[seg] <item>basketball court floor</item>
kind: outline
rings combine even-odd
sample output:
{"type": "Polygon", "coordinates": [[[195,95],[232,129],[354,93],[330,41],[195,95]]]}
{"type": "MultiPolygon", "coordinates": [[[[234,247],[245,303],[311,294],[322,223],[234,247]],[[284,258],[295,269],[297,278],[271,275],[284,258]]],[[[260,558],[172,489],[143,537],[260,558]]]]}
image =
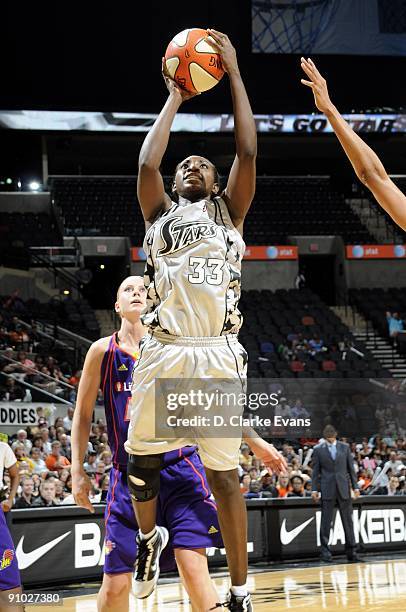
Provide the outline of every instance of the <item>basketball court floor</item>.
{"type": "MultiPolygon", "coordinates": [[[[296,609],[301,612],[320,610],[333,611],[343,609],[349,612],[390,610],[392,612],[406,612],[406,554],[404,560],[398,557],[390,559],[368,558],[367,562],[355,564],[340,563],[328,565],[297,565],[280,568],[269,571],[255,569],[250,572],[248,584],[253,596],[254,608],[255,612],[276,611],[296,609]]],[[[165,610],[178,610],[184,612],[191,610],[186,593],[178,581],[167,579],[160,583],[155,594],[143,602],[137,602],[131,597],[130,611],[161,612],[165,610]]],[[[80,596],[81,589],[77,588],[77,596],[73,588],[68,597],[65,590],[63,606],[54,607],[47,606],[46,611],[85,612],[94,612],[96,608],[96,593],[80,596]]],[[[223,573],[214,579],[222,602],[226,597],[229,582],[227,577],[223,573]]],[[[41,610],[36,606],[30,606],[30,611],[41,610]]],[[[96,592],[98,585],[92,585],[96,592]]]]}

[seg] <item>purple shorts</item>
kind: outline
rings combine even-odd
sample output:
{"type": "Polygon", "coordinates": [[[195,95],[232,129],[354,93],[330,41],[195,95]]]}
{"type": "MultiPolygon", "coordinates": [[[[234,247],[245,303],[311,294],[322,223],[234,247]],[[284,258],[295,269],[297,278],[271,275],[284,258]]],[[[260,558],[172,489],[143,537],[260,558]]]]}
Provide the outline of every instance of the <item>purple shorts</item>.
{"type": "MultiPolygon", "coordinates": [[[[166,527],[169,532],[169,543],[161,555],[160,566],[162,571],[172,571],[176,568],[174,548],[194,549],[212,547],[223,548],[215,503],[212,499],[201,460],[197,453],[193,452],[190,456],[184,458],[172,465],[167,466],[161,471],[160,490],[158,501],[157,524],[166,527]]],[[[128,490],[126,473],[113,468],[110,474],[110,483],[105,514],[105,555],[104,572],[108,574],[128,573],[133,571],[136,553],[135,538],[138,530],[128,490]]]]}
{"type": "Polygon", "coordinates": [[[4,591],[14,589],[20,587],[21,583],[16,554],[11,536],[7,526],[5,516],[3,510],[0,505],[0,591],[4,591]]]}

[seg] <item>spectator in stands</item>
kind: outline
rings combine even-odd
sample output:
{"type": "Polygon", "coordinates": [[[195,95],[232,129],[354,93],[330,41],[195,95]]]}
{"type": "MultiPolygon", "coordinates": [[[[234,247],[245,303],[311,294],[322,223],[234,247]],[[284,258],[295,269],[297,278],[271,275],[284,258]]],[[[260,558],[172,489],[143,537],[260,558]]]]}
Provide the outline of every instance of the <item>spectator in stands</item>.
{"type": "Polygon", "coordinates": [[[32,507],[46,507],[57,506],[58,504],[56,500],[56,491],[54,479],[47,479],[40,484],[39,491],[39,495],[37,499],[33,502],[32,507]]]}
{"type": "Polygon", "coordinates": [[[38,433],[34,435],[32,443],[32,447],[38,448],[42,453],[43,451],[43,442],[40,433],[38,433]]]}
{"type": "Polygon", "coordinates": [[[40,433],[43,445],[43,450],[46,455],[50,454],[52,449],[50,437],[48,428],[43,428],[40,433]]]}
{"type": "Polygon", "coordinates": [[[17,384],[15,379],[11,377],[8,377],[5,382],[4,385],[0,391],[0,400],[7,401],[24,401],[26,395],[25,391],[21,386],[17,384]]]}
{"type": "Polygon", "coordinates": [[[99,483],[99,488],[101,493],[100,498],[100,502],[102,503],[106,501],[109,485],[110,476],[107,472],[101,479],[99,483]]]}
{"type": "Polygon", "coordinates": [[[388,322],[389,336],[395,339],[399,333],[404,331],[404,323],[402,319],[400,319],[398,312],[392,312],[387,311],[386,314],[387,324],[388,322]]]}
{"type": "Polygon", "coordinates": [[[70,460],[71,456],[71,445],[70,438],[66,433],[62,432],[61,432],[57,435],[57,439],[60,441],[61,445],[61,454],[63,455],[70,460]]]}
{"type": "Polygon", "coordinates": [[[288,493],[290,489],[289,488],[289,474],[287,473],[281,473],[278,478],[277,485],[276,483],[276,488],[278,492],[278,497],[282,498],[287,496],[288,493]]]}
{"type": "Polygon", "coordinates": [[[383,466],[387,469],[391,469],[393,474],[397,474],[398,471],[400,466],[402,465],[402,461],[400,460],[396,451],[391,451],[389,455],[389,459],[383,466]]]}
{"type": "Polygon", "coordinates": [[[105,473],[106,469],[105,470],[106,467],[103,461],[98,460],[96,464],[96,468],[94,477],[97,487],[102,477],[105,473]]]}
{"type": "Polygon", "coordinates": [[[47,471],[47,467],[45,462],[43,458],[43,455],[40,449],[36,446],[34,446],[31,451],[30,456],[31,459],[35,466],[34,469],[34,473],[39,474],[41,474],[47,471]]]}
{"type": "Polygon", "coordinates": [[[250,448],[245,443],[241,445],[240,452],[240,464],[243,463],[249,465],[247,466],[251,466],[253,457],[250,452],[250,448]]]}
{"type": "Polygon", "coordinates": [[[30,372],[35,366],[34,362],[26,357],[28,356],[25,351],[19,351],[17,354],[16,363],[11,363],[4,368],[4,373],[15,373],[26,374],[30,372]]]}
{"type": "Polygon", "coordinates": [[[32,478],[27,477],[22,480],[21,485],[22,490],[20,496],[15,503],[14,507],[17,509],[23,509],[31,507],[35,499],[33,495],[34,487],[34,482],[32,478]]]}
{"type": "Polygon", "coordinates": [[[391,496],[400,495],[401,493],[399,490],[399,478],[393,475],[389,478],[389,482],[386,486],[382,486],[376,490],[374,494],[379,495],[386,495],[391,496]]]}
{"type": "Polygon", "coordinates": [[[112,463],[112,454],[110,450],[108,450],[110,449],[103,451],[100,456],[100,460],[105,463],[105,471],[107,472],[111,470],[113,466],[112,463]]]}
{"type": "Polygon", "coordinates": [[[96,464],[97,452],[94,450],[89,450],[87,454],[87,459],[85,463],[84,464],[84,469],[87,474],[94,474],[96,470],[96,464]]]}
{"type": "Polygon", "coordinates": [[[363,470],[361,469],[358,474],[358,478],[357,483],[359,488],[361,492],[362,493],[368,490],[371,484],[373,476],[373,470],[367,469],[363,470]]]}
{"type": "Polygon", "coordinates": [[[245,494],[249,492],[250,488],[250,486],[251,478],[249,474],[244,474],[241,479],[240,483],[240,487],[241,493],[245,495],[245,494]]]}
{"type": "Polygon", "coordinates": [[[17,445],[22,444],[23,444],[27,454],[31,452],[32,446],[32,442],[28,439],[27,432],[25,429],[19,429],[16,435],[16,440],[13,442],[12,447],[13,451],[17,445]]]}
{"type": "Polygon", "coordinates": [[[286,497],[290,498],[291,497],[311,497],[311,492],[305,490],[303,477],[297,474],[292,476],[290,480],[290,484],[291,490],[287,493],[286,497]]]}
{"type": "Polygon", "coordinates": [[[301,399],[297,398],[291,408],[290,415],[294,418],[301,418],[305,419],[310,417],[309,413],[303,405],[301,399]]]}
{"type": "Polygon", "coordinates": [[[266,497],[275,498],[279,497],[279,492],[273,483],[273,477],[269,474],[268,470],[264,470],[261,474],[261,478],[262,490],[261,488],[262,497],[266,497]]]}
{"type": "Polygon", "coordinates": [[[60,481],[62,480],[57,479],[53,479],[55,486],[55,501],[59,504],[63,501],[66,496],[65,494],[64,487],[64,483],[60,481]]]}
{"type": "Polygon", "coordinates": [[[308,343],[309,349],[309,354],[314,355],[324,350],[326,350],[326,347],[324,347],[324,341],[318,336],[313,337],[315,338],[310,339],[308,343]]]}
{"type": "Polygon", "coordinates": [[[51,445],[51,454],[48,455],[46,459],[46,465],[49,471],[54,471],[61,472],[63,468],[64,468],[70,465],[69,460],[61,454],[61,443],[56,439],[51,445]]]}
{"type": "Polygon", "coordinates": [[[35,465],[33,461],[28,457],[27,458],[25,447],[23,443],[18,443],[14,447],[14,452],[17,459],[17,466],[19,471],[26,471],[30,475],[32,475],[35,469],[35,465]]]}
{"type": "Polygon", "coordinates": [[[74,408],[70,405],[67,409],[67,414],[64,418],[63,421],[63,425],[65,430],[70,433],[72,428],[72,421],[74,412],[74,408]]]}

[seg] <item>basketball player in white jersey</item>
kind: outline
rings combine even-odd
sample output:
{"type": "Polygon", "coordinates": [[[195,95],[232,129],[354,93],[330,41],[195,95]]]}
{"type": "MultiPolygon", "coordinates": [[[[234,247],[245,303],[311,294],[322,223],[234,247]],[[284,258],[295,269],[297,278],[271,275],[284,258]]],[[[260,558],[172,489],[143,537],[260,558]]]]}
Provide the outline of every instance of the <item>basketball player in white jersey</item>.
{"type": "Polygon", "coordinates": [[[406,197],[393,182],[388,175],[382,163],[376,154],[353,130],[340,114],[330,99],[326,82],[311,59],[301,58],[301,67],[310,80],[302,79],[301,83],[312,89],[316,106],[326,117],[330,123],[340,143],[351,163],[359,180],[371,191],[377,201],[382,207],[402,229],[406,231],[406,197]]]}
{"type": "Polygon", "coordinates": [[[247,94],[239,71],[235,49],[226,35],[214,30],[207,30],[213,40],[229,78],[234,112],[236,154],[225,189],[221,192],[217,171],[213,164],[203,157],[192,155],[178,164],[172,188],[172,198],[165,194],[163,181],[159,169],[168,144],[172,122],[182,102],[191,96],[182,92],[173,81],[164,77],[170,95],[144,142],[139,156],[138,197],[148,229],[144,243],[147,259],[145,274],[148,311],[143,320],[151,334],[141,348],[140,358],[134,370],[131,416],[126,449],[130,456],[128,466],[128,482],[140,531],[134,583],[135,595],[140,598],[147,597],[155,587],[157,576],[157,560],[166,540],[165,532],[156,526],[156,509],[162,453],[196,442],[215,499],[231,577],[231,588],[228,605],[232,611],[253,610],[247,588],[247,522],[245,501],[241,495],[237,470],[240,438],[205,437],[204,427],[196,437],[165,440],[155,438],[155,378],[195,379],[228,379],[238,382],[246,377],[247,354],[236,338],[243,319],[237,307],[240,295],[241,263],[245,247],[242,237],[243,222],[251,204],[255,189],[257,140],[255,123],[247,94]]]}

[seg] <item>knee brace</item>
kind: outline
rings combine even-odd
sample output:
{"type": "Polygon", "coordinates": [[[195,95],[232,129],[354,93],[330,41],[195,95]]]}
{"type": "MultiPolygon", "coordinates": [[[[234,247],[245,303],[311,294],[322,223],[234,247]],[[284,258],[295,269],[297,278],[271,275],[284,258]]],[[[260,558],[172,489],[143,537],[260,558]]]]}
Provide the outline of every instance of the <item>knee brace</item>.
{"type": "Polygon", "coordinates": [[[130,494],[133,500],[139,502],[145,502],[150,500],[158,495],[160,486],[160,474],[162,467],[162,455],[130,455],[127,470],[127,478],[130,494]]]}

